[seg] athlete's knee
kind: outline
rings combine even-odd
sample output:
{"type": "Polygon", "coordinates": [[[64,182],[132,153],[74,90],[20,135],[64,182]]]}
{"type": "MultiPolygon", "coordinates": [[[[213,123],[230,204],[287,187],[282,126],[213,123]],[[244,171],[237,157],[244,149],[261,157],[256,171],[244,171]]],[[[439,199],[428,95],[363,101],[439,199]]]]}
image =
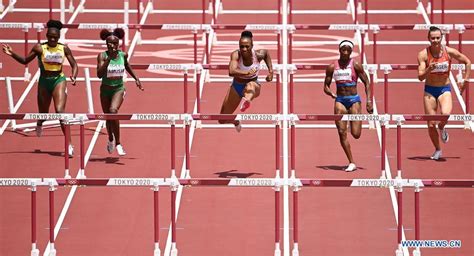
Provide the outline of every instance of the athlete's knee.
{"type": "Polygon", "coordinates": [[[451,114],[451,110],[441,108],[440,114],[441,113],[443,115],[450,115],[451,114]]]}
{"type": "Polygon", "coordinates": [[[361,132],[359,131],[357,132],[352,132],[352,134],[353,138],[358,139],[361,137],[361,132]]]}
{"type": "Polygon", "coordinates": [[[436,128],[436,126],[437,122],[435,121],[428,121],[428,128],[436,128]]]}
{"type": "Polygon", "coordinates": [[[343,140],[347,139],[347,129],[340,128],[339,130],[338,128],[338,134],[340,139],[343,140]]]}
{"type": "Polygon", "coordinates": [[[109,108],[109,113],[113,114],[117,114],[118,113],[118,109],[116,108],[111,108],[113,107],[109,108]]]}
{"type": "Polygon", "coordinates": [[[63,105],[57,105],[55,108],[57,113],[64,113],[65,109],[65,106],[63,105]]]}

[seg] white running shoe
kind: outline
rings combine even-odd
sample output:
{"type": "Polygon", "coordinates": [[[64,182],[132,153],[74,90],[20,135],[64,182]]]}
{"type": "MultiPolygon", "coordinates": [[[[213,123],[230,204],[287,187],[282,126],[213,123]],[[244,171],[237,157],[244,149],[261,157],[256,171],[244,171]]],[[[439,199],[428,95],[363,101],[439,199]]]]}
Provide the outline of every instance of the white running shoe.
{"type": "Polygon", "coordinates": [[[117,144],[119,145],[116,145],[116,149],[119,156],[125,156],[126,154],[126,153],[123,148],[121,144],[117,144]]]}
{"type": "Polygon", "coordinates": [[[430,158],[430,159],[435,160],[437,160],[441,158],[442,154],[442,150],[436,150],[430,158]]]}
{"type": "Polygon", "coordinates": [[[449,135],[446,128],[443,128],[441,131],[440,136],[441,134],[441,139],[443,143],[447,143],[449,140],[449,135]]]}
{"type": "Polygon", "coordinates": [[[113,152],[115,148],[115,139],[111,140],[113,141],[108,141],[107,144],[107,150],[109,154],[113,153],[113,152]]]}
{"type": "Polygon", "coordinates": [[[344,170],[347,172],[352,172],[356,170],[357,168],[355,164],[356,163],[350,163],[346,169],[344,170]]]}
{"type": "Polygon", "coordinates": [[[74,148],[70,143],[68,147],[68,152],[69,158],[72,158],[74,155],[74,148]]]}
{"type": "Polygon", "coordinates": [[[43,126],[42,125],[38,125],[37,123],[36,127],[35,132],[36,130],[36,135],[37,137],[41,137],[42,135],[43,130],[43,126]]]}

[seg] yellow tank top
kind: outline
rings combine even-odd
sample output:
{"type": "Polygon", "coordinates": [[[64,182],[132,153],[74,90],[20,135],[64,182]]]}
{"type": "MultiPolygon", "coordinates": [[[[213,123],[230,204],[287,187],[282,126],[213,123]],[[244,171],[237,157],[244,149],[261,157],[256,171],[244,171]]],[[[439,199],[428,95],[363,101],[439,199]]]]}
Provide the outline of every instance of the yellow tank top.
{"type": "Polygon", "coordinates": [[[42,50],[42,54],[40,58],[40,68],[41,68],[46,71],[61,71],[65,56],[64,49],[64,45],[59,43],[53,48],[49,47],[47,43],[43,43],[42,45],[41,43],[42,50]]]}

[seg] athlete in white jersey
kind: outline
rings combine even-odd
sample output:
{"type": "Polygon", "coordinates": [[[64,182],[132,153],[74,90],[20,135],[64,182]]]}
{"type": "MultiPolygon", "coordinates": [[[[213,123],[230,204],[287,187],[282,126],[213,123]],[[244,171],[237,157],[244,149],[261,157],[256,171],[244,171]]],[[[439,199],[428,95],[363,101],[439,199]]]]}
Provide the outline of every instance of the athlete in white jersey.
{"type": "MultiPolygon", "coordinates": [[[[249,31],[242,31],[239,43],[239,50],[232,52],[229,67],[229,76],[234,78],[231,86],[228,91],[221,108],[220,114],[232,114],[242,101],[240,109],[243,112],[250,107],[250,103],[252,100],[260,95],[261,86],[257,80],[260,67],[260,62],[264,60],[268,68],[268,74],[265,81],[269,82],[273,80],[273,71],[271,58],[267,50],[263,49],[259,50],[253,50],[253,34],[249,31]]],[[[220,120],[219,123],[233,123],[236,127],[237,131],[240,132],[241,127],[239,121],[232,121],[220,120]]]]}
{"type": "MultiPolygon", "coordinates": [[[[372,96],[370,90],[370,84],[361,64],[350,57],[354,45],[351,41],[343,40],[339,45],[339,50],[340,56],[338,60],[331,64],[326,69],[326,74],[324,82],[324,92],[329,96],[335,99],[334,110],[334,114],[362,114],[361,99],[357,92],[357,82],[359,78],[364,84],[367,97],[366,109],[369,114],[373,114],[372,96]],[[330,88],[331,81],[335,79],[336,87],[336,93],[333,93],[330,88]]],[[[336,124],[341,145],[349,162],[349,166],[344,171],[351,172],[356,170],[356,165],[353,158],[351,148],[347,136],[348,122],[337,120],[336,124]]],[[[355,139],[359,139],[361,135],[361,121],[351,121],[350,132],[355,139]]]]}

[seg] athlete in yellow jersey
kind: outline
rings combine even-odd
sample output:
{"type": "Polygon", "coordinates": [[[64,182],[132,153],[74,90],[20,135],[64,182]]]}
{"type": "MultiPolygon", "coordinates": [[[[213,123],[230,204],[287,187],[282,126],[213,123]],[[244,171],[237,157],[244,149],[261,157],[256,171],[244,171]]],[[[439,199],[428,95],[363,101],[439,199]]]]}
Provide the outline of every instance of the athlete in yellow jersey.
{"type": "MultiPolygon", "coordinates": [[[[12,57],[21,64],[27,64],[37,57],[39,62],[40,76],[38,86],[38,108],[40,113],[48,113],[51,101],[53,100],[56,113],[64,113],[67,99],[66,80],[65,76],[62,70],[64,58],[67,58],[72,68],[72,74],[70,77],[72,84],[75,85],[78,69],[77,64],[68,46],[62,44],[58,42],[62,25],[61,21],[51,20],[47,24],[47,42],[35,45],[27,56],[23,57],[15,53],[12,48],[8,45],[3,44],[3,52],[12,57]]],[[[42,135],[42,124],[44,120],[37,121],[36,133],[38,137],[42,135]]],[[[73,147],[69,144],[69,156],[73,157],[73,147]]],[[[64,126],[61,121],[61,127],[64,134],[64,126]]]]}

